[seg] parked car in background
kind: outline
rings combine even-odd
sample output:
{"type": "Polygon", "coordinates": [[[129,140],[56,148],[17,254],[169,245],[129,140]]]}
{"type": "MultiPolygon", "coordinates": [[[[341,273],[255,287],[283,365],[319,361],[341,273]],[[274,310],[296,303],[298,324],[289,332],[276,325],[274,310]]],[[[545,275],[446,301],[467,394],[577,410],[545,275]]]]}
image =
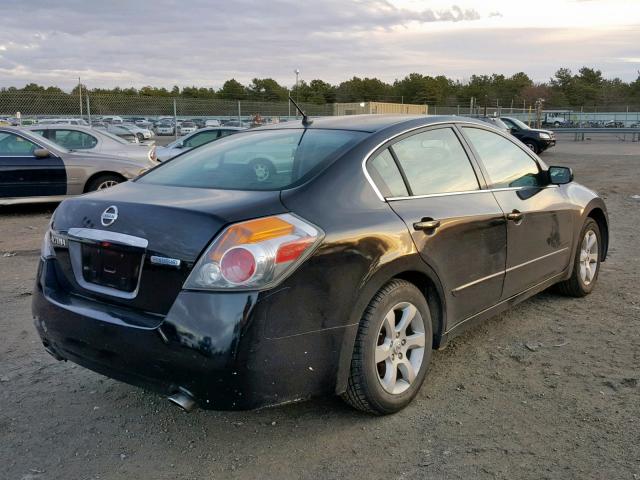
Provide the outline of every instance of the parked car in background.
{"type": "Polygon", "coordinates": [[[472,117],[492,125],[505,133],[510,134],[510,127],[505,124],[499,117],[483,116],[477,117],[472,117]]]}
{"type": "Polygon", "coordinates": [[[199,129],[205,127],[205,120],[201,118],[195,118],[193,119],[189,120],[196,125],[195,126],[199,129]]]}
{"type": "Polygon", "coordinates": [[[556,137],[554,132],[548,130],[538,129],[532,129],[523,122],[516,118],[508,117],[500,117],[501,121],[509,127],[511,134],[517,138],[535,153],[540,154],[549,148],[555,146],[556,142],[556,137]]]}
{"type": "Polygon", "coordinates": [[[155,136],[155,135],[151,130],[146,128],[142,128],[134,124],[125,123],[119,126],[128,130],[134,134],[139,142],[142,142],[146,140],[149,140],[155,136]]]}
{"type": "Polygon", "coordinates": [[[570,124],[570,120],[559,114],[553,113],[546,113],[541,123],[546,126],[553,126],[557,128],[562,127],[568,127],[570,124]]]}
{"type": "Polygon", "coordinates": [[[554,285],[567,296],[584,297],[595,288],[600,266],[607,256],[609,235],[606,205],[595,192],[575,182],[570,168],[546,165],[522,143],[480,121],[455,117],[404,117],[396,115],[352,115],[260,128],[204,145],[159,166],[131,182],[62,203],[55,212],[42,246],[32,303],[35,325],[47,351],[58,360],[69,360],[115,378],[162,391],[183,408],[247,409],[287,403],[315,396],[340,394],[354,408],[378,415],[394,413],[407,406],[418,393],[426,377],[432,352],[468,328],[554,285]],[[265,179],[252,175],[254,153],[270,151],[283,160],[282,174],[265,179]]]}
{"type": "Polygon", "coordinates": [[[173,124],[168,122],[159,122],[161,123],[156,123],[154,127],[155,134],[159,136],[170,135],[174,135],[175,133],[175,128],[173,124]]]}
{"type": "Polygon", "coordinates": [[[184,121],[178,125],[178,133],[181,135],[186,135],[190,133],[195,132],[198,128],[195,123],[194,123],[190,121],[184,121]]]}
{"type": "Polygon", "coordinates": [[[82,150],[71,151],[50,141],[42,136],[22,128],[8,127],[0,127],[0,205],[60,201],[67,197],[110,187],[133,178],[157,164],[147,158],[141,159],[128,158],[102,153],[94,153],[82,150]]]}
{"type": "Polygon", "coordinates": [[[113,125],[125,123],[122,117],[118,116],[102,116],[99,121],[109,124],[115,124],[113,125]]]}
{"type": "Polygon", "coordinates": [[[245,130],[246,129],[235,127],[210,127],[197,130],[188,135],[177,140],[165,146],[159,146],[156,150],[156,154],[158,161],[165,161],[191,149],[235,133],[245,130]]]}
{"type": "Polygon", "coordinates": [[[221,124],[220,120],[214,119],[207,119],[205,122],[205,127],[213,127],[220,126],[221,124]]]}
{"type": "Polygon", "coordinates": [[[88,122],[81,118],[45,118],[38,121],[39,125],[65,124],[70,125],[76,125],[89,126],[88,122]]]}
{"type": "Polygon", "coordinates": [[[156,161],[156,146],[139,143],[132,143],[104,130],[82,126],[40,125],[38,126],[27,127],[28,130],[38,134],[55,143],[71,151],[84,150],[92,152],[109,154],[142,161],[147,160],[156,161]]]}
{"type": "Polygon", "coordinates": [[[246,121],[232,120],[228,120],[223,122],[223,126],[232,126],[245,128],[249,128],[251,127],[251,123],[246,121]]]}
{"type": "Polygon", "coordinates": [[[604,127],[607,128],[624,128],[625,125],[623,121],[610,120],[604,122],[604,127]]]}
{"type": "Polygon", "coordinates": [[[135,143],[139,143],[138,137],[135,133],[130,130],[125,128],[121,125],[106,124],[106,127],[98,127],[94,126],[94,128],[99,129],[103,129],[110,133],[111,133],[130,142],[135,143]]]}

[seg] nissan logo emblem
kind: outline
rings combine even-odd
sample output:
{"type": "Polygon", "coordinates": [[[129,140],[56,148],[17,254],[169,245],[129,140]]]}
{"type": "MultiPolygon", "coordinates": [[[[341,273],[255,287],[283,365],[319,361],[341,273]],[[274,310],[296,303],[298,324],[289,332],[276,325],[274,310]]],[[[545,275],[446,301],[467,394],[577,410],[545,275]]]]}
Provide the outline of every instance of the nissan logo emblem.
{"type": "Polygon", "coordinates": [[[111,225],[117,220],[118,216],[118,210],[116,206],[109,206],[101,215],[101,224],[106,227],[111,225]]]}

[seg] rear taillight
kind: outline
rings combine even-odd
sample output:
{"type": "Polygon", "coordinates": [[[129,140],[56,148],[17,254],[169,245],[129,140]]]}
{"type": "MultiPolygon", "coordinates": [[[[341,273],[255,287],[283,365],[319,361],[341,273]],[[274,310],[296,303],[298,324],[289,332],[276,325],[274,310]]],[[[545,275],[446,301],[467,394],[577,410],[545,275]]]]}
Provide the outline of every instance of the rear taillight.
{"type": "Polygon", "coordinates": [[[319,228],[291,214],[283,214],[236,223],[226,228],[216,238],[199,259],[184,286],[187,289],[261,289],[271,287],[292,272],[303,260],[309,256],[322,239],[323,233],[319,228]]]}
{"type": "Polygon", "coordinates": [[[156,147],[154,144],[149,151],[149,158],[152,162],[156,162],[157,160],[156,147]]]}

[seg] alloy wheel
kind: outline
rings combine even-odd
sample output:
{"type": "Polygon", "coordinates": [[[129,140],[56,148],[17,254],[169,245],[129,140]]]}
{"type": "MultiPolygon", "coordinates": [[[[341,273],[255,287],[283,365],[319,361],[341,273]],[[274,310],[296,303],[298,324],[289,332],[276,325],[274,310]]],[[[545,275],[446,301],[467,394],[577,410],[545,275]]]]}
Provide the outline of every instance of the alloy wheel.
{"type": "Polygon", "coordinates": [[[375,352],[375,360],[379,381],[384,390],[391,394],[401,394],[411,386],[421,368],[425,352],[425,335],[424,320],[418,309],[412,304],[408,302],[402,302],[395,305],[385,316],[378,334],[375,352]]]}
{"type": "Polygon", "coordinates": [[[588,230],[585,235],[582,241],[579,262],[580,260],[580,276],[582,281],[585,286],[589,285],[594,279],[597,272],[598,264],[598,239],[596,233],[592,230],[588,230]]]}
{"type": "Polygon", "coordinates": [[[268,166],[266,164],[262,163],[257,163],[253,165],[253,169],[257,180],[260,182],[268,180],[270,176],[270,170],[268,166]]]}
{"type": "Polygon", "coordinates": [[[109,188],[114,186],[120,183],[114,180],[107,180],[102,182],[97,186],[96,190],[101,190],[109,188]]]}

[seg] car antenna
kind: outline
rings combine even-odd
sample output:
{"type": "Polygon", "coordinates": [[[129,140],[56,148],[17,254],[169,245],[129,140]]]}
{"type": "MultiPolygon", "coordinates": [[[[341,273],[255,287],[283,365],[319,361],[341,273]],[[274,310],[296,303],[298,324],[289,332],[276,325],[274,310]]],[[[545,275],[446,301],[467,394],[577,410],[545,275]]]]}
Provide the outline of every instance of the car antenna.
{"type": "Polygon", "coordinates": [[[289,101],[291,101],[295,107],[302,116],[302,124],[305,128],[306,127],[312,124],[313,122],[314,121],[310,120],[306,114],[291,97],[289,94],[289,101]]]}

